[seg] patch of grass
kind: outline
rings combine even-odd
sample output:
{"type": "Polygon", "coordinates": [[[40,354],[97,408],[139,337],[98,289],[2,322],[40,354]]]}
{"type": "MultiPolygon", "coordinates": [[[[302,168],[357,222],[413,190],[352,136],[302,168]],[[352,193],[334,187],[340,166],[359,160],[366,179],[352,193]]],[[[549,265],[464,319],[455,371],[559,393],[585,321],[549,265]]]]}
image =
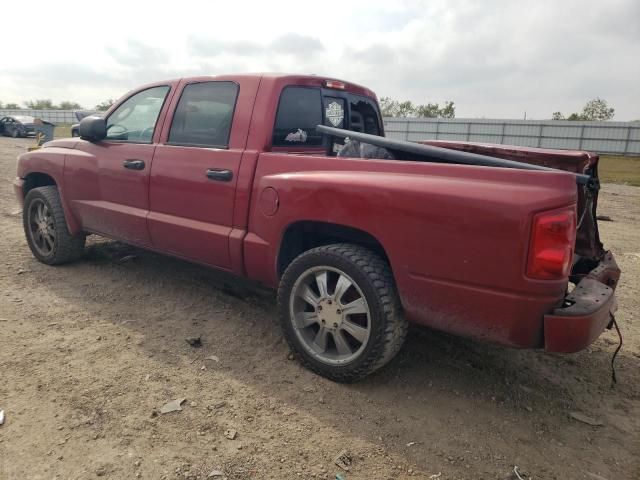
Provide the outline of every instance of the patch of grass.
{"type": "Polygon", "coordinates": [[[636,186],[640,186],[640,157],[612,156],[600,156],[598,168],[600,181],[604,183],[621,183],[636,186]]]}
{"type": "Polygon", "coordinates": [[[71,125],[69,124],[58,124],[55,126],[54,133],[54,137],[57,138],[66,138],[71,137],[71,125]]]}

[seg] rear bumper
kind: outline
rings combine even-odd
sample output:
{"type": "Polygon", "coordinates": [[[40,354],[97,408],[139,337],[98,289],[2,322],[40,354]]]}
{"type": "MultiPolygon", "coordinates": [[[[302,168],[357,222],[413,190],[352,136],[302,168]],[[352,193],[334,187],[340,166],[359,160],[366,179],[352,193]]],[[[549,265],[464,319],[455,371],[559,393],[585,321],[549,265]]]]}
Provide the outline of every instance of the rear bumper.
{"type": "Polygon", "coordinates": [[[600,264],[578,283],[572,292],[565,297],[564,306],[556,309],[551,313],[544,316],[544,330],[545,350],[550,352],[569,353],[580,351],[595,341],[606,327],[610,325],[617,307],[617,302],[614,292],[620,276],[620,271],[612,254],[608,251],[600,264]]]}

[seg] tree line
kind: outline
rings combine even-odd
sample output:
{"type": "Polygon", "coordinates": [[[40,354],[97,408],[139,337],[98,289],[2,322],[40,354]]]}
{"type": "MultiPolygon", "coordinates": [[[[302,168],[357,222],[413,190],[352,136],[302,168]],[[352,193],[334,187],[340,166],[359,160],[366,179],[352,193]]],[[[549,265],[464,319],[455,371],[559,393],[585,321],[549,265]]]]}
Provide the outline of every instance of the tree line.
{"type": "Polygon", "coordinates": [[[614,107],[609,107],[607,101],[598,97],[588,101],[584,106],[581,112],[575,112],[565,117],[561,112],[557,111],[552,114],[552,120],[586,121],[605,121],[610,120],[614,117],[615,111],[614,107]]]}
{"type": "MultiPolygon", "coordinates": [[[[33,110],[86,110],[83,106],[76,102],[70,101],[63,101],[56,105],[51,99],[37,99],[23,102],[25,108],[33,110]]],[[[113,99],[108,99],[96,105],[93,110],[100,111],[105,111],[116,101],[113,99]]],[[[15,103],[4,103],[0,101],[0,108],[5,109],[21,109],[22,107],[15,103]]]]}
{"type": "Polygon", "coordinates": [[[389,97],[381,97],[379,101],[381,112],[384,117],[399,117],[422,118],[455,118],[455,105],[453,101],[445,101],[442,107],[437,103],[415,104],[408,100],[404,101],[395,100],[389,97]]]}
{"type": "MultiPolygon", "coordinates": [[[[389,97],[381,97],[380,102],[381,113],[385,117],[422,118],[455,118],[455,105],[453,101],[445,101],[442,107],[438,103],[414,104],[410,101],[401,101],[393,99],[389,97]]],[[[606,100],[598,97],[590,100],[584,105],[582,111],[573,113],[565,117],[561,112],[557,111],[552,114],[552,120],[587,121],[602,121],[611,120],[615,114],[615,109],[609,106],[606,100]]]]}

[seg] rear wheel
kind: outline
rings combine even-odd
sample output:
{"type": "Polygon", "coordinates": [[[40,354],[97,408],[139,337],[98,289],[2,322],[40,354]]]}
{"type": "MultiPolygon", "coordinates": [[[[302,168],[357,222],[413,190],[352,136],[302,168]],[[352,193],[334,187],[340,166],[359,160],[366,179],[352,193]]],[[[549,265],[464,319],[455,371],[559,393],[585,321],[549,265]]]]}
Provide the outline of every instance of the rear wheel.
{"type": "Polygon", "coordinates": [[[19,137],[19,133],[17,129],[14,129],[11,134],[12,138],[17,138],[19,137]]]}
{"type": "Polygon", "coordinates": [[[357,245],[347,244],[335,244],[312,249],[302,254],[291,263],[283,275],[278,292],[278,303],[281,322],[286,339],[303,364],[315,372],[335,381],[349,382],[358,380],[375,371],[390,361],[401,348],[407,333],[407,322],[403,315],[392,274],[388,265],[382,258],[370,250],[357,245]]]}
{"type": "Polygon", "coordinates": [[[73,236],[69,233],[57,187],[53,186],[45,186],[32,189],[25,198],[23,214],[23,224],[28,244],[34,256],[40,261],[46,264],[53,265],[69,262],[80,258],[84,251],[85,235],[73,236]]]}

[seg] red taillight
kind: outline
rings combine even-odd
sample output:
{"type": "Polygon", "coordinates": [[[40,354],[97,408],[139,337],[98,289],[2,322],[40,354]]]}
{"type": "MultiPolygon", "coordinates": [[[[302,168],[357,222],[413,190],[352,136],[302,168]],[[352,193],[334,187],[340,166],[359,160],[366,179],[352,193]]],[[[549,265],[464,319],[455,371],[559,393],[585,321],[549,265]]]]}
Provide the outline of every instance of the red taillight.
{"type": "Polygon", "coordinates": [[[344,90],[346,85],[342,82],[334,80],[326,80],[325,83],[325,87],[328,88],[339,89],[344,90]]]}
{"type": "Polygon", "coordinates": [[[571,266],[576,234],[576,215],[574,207],[540,213],[534,216],[527,270],[527,275],[532,278],[539,279],[560,279],[568,276],[571,266]]]}

